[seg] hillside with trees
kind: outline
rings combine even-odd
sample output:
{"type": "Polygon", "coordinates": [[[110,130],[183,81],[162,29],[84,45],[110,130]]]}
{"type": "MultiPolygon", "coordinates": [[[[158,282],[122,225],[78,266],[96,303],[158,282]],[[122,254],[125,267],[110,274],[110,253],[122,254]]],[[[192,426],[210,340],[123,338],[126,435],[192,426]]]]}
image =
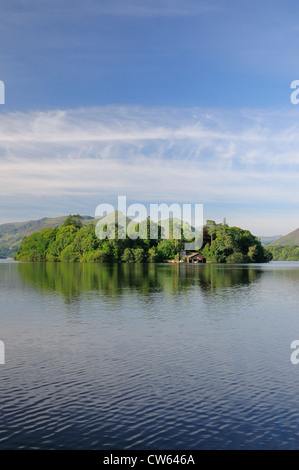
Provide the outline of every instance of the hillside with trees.
{"type": "MultiPolygon", "coordinates": [[[[14,253],[17,251],[24,236],[28,236],[33,233],[40,231],[47,228],[53,228],[61,226],[68,216],[62,216],[60,217],[51,218],[45,217],[41,219],[25,221],[26,222],[17,222],[1,224],[0,227],[0,258],[13,257],[14,253]]],[[[83,216],[81,218],[84,225],[90,222],[94,218],[90,216],[83,216]]]]}
{"type": "Polygon", "coordinates": [[[297,229],[293,231],[284,236],[283,236],[272,242],[270,246],[299,246],[299,229],[297,229]]]}
{"type": "Polygon", "coordinates": [[[220,224],[216,224],[214,221],[208,220],[204,228],[203,235],[203,247],[201,252],[206,258],[208,262],[219,263],[259,263],[271,261],[272,257],[271,253],[264,247],[256,236],[252,235],[250,231],[242,229],[238,227],[229,227],[226,223],[220,224]]]}
{"type": "Polygon", "coordinates": [[[273,259],[275,261],[299,261],[299,229],[297,229],[284,236],[280,237],[267,246],[268,250],[272,253],[273,259]]]}
{"type": "Polygon", "coordinates": [[[280,245],[278,246],[269,246],[267,247],[270,252],[271,252],[273,257],[273,261],[299,261],[299,245],[286,246],[282,246],[280,245]]]}
{"type": "MultiPolygon", "coordinates": [[[[148,218],[145,222],[147,226],[147,235],[144,239],[128,237],[118,239],[118,227],[116,223],[115,239],[97,239],[95,228],[95,221],[91,221],[88,225],[83,225],[80,215],[69,215],[61,226],[52,228],[47,228],[24,237],[15,256],[15,260],[30,261],[81,262],[159,262],[167,260],[178,260],[180,251],[184,249],[184,245],[187,240],[183,236],[179,239],[174,238],[172,232],[168,239],[163,238],[162,228],[157,225],[158,239],[151,239],[149,227],[153,222],[148,218]]],[[[267,262],[272,259],[272,255],[261,243],[259,239],[248,231],[237,227],[229,227],[226,223],[217,224],[213,221],[208,221],[203,230],[203,245],[201,251],[209,263],[256,263],[267,262]]]]}

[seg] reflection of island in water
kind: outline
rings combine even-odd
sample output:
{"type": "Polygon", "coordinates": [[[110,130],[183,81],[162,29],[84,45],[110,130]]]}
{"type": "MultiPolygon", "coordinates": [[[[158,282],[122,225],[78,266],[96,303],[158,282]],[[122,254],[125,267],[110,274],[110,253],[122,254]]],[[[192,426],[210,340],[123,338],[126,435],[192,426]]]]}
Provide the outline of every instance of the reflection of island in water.
{"type": "Polygon", "coordinates": [[[193,288],[201,289],[206,294],[217,289],[243,285],[247,285],[258,280],[263,271],[260,267],[247,265],[203,265],[155,264],[106,264],[48,263],[21,263],[17,265],[18,271],[23,282],[29,283],[33,287],[47,291],[55,291],[61,293],[70,300],[84,292],[97,291],[112,297],[119,296],[126,292],[130,291],[147,296],[154,292],[165,292],[170,293],[183,292],[193,288]]]}

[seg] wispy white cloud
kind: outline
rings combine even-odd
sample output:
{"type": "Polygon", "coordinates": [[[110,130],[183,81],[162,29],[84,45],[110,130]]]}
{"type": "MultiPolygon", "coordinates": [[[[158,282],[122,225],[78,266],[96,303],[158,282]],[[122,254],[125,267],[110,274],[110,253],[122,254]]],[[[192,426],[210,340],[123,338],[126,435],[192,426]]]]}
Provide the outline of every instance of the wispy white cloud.
{"type": "Polygon", "coordinates": [[[82,205],[83,199],[94,200],[94,207],[101,202],[108,202],[121,194],[139,202],[199,202],[205,204],[236,204],[257,207],[262,204],[271,207],[276,205],[299,206],[299,194],[297,190],[299,181],[299,151],[297,151],[299,138],[299,122],[296,109],[288,110],[227,112],[216,110],[198,109],[121,107],[105,107],[100,108],[38,112],[1,114],[0,119],[0,195],[2,201],[14,197],[30,201],[35,197],[45,201],[46,205],[61,198],[72,197],[75,211],[77,204],[82,205]]]}
{"type": "Polygon", "coordinates": [[[285,171],[287,166],[293,166],[299,164],[299,154],[296,150],[299,139],[299,116],[297,110],[258,111],[225,112],[199,109],[121,107],[104,107],[70,110],[61,110],[45,112],[13,113],[0,115],[0,143],[1,159],[8,159],[29,154],[31,158],[37,157],[69,156],[74,159],[86,157],[101,158],[158,157],[165,159],[199,160],[202,167],[216,164],[230,163],[239,168],[244,167],[248,168],[261,167],[271,170],[281,167],[285,171]]]}

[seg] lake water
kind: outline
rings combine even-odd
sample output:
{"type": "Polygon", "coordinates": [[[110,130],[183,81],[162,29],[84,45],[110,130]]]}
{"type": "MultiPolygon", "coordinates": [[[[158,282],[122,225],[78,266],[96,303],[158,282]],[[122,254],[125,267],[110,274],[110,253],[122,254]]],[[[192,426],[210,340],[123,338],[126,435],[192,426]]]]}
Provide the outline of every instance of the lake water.
{"type": "Polygon", "coordinates": [[[159,264],[140,265],[17,263],[1,260],[0,265],[0,339],[5,343],[5,364],[0,366],[0,449],[243,449],[299,449],[299,366],[291,363],[291,342],[299,338],[299,263],[273,263],[262,265],[181,265],[159,264]]]}

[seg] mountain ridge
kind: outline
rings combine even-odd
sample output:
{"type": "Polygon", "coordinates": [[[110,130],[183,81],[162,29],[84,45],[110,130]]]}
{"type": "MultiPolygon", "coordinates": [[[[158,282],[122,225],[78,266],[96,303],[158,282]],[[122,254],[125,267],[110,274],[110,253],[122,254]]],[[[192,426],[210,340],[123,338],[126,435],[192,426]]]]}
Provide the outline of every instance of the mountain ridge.
{"type": "MultiPolygon", "coordinates": [[[[23,237],[46,228],[54,228],[62,225],[68,216],[69,215],[52,218],[48,217],[44,217],[40,219],[34,219],[22,222],[15,222],[0,224],[0,257],[8,257],[12,255],[16,252],[21,241],[23,237]]],[[[87,223],[91,220],[94,220],[94,218],[90,216],[82,216],[83,223],[87,223]]]]}
{"type": "Polygon", "coordinates": [[[271,236],[258,236],[258,237],[261,241],[262,245],[269,245],[278,239],[284,236],[282,235],[275,235],[271,236]]]}
{"type": "Polygon", "coordinates": [[[270,246],[290,246],[299,245],[299,228],[296,229],[286,235],[279,238],[271,243],[270,246]]]}

